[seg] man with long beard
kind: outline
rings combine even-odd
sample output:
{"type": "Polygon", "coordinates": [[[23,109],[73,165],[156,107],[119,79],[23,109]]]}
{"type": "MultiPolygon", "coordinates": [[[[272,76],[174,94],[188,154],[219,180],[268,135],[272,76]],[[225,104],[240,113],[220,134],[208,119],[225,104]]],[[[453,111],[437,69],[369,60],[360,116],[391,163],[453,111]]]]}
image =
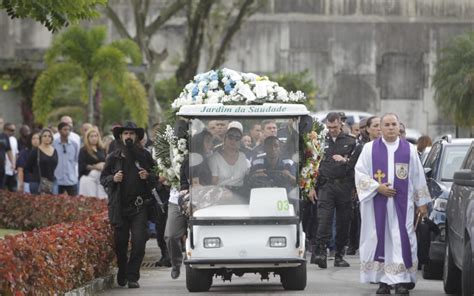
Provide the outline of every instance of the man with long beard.
{"type": "Polygon", "coordinates": [[[154,214],[155,201],[151,191],[156,185],[156,178],[152,172],[153,162],[152,155],[139,144],[140,140],[144,138],[144,128],[139,128],[132,122],[127,122],[122,126],[114,128],[113,132],[114,136],[119,142],[118,148],[108,156],[101,177],[101,183],[106,189],[108,196],[109,219],[114,229],[114,240],[118,266],[117,282],[120,286],[124,286],[128,283],[128,288],[139,288],[140,267],[144,257],[146,242],[148,238],[147,221],[154,217],[149,216],[154,214]],[[128,244],[131,233],[131,247],[130,257],[127,256],[128,244]]]}

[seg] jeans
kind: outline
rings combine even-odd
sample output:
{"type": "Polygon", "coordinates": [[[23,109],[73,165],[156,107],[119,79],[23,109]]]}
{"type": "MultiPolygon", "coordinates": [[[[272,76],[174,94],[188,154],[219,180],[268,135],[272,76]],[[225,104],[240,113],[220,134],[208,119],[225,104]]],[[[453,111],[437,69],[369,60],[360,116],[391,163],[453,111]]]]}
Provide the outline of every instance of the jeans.
{"type": "Polygon", "coordinates": [[[67,195],[72,196],[76,196],[78,193],[78,185],[76,184],[74,185],[58,185],[58,194],[62,194],[67,193],[67,195]]]}
{"type": "Polygon", "coordinates": [[[140,269],[145,253],[146,243],[148,239],[147,226],[148,217],[146,209],[142,208],[138,213],[132,216],[128,216],[122,217],[123,221],[122,225],[114,228],[114,233],[115,249],[119,271],[118,272],[118,277],[125,278],[129,281],[138,281],[140,277],[140,269]],[[129,238],[131,233],[131,247],[130,257],[127,256],[129,238]]]}
{"type": "Polygon", "coordinates": [[[40,194],[39,193],[39,182],[30,182],[29,185],[30,193],[36,195],[40,194]]]}

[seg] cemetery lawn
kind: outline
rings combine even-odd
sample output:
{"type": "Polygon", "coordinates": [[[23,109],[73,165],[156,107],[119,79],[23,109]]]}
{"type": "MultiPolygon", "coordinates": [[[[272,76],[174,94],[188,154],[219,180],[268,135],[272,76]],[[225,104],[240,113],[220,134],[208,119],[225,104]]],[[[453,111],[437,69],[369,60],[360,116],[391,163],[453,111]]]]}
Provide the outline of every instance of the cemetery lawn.
{"type": "Polygon", "coordinates": [[[12,234],[12,235],[17,234],[23,232],[19,230],[5,229],[1,229],[0,227],[0,239],[2,239],[5,235],[12,234]]]}

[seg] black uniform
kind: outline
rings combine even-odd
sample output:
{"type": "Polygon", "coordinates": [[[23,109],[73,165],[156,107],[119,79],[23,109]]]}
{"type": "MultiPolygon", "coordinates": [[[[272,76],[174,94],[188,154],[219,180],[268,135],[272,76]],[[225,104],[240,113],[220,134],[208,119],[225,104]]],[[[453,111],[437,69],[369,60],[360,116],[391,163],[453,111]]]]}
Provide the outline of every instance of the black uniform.
{"type": "MultiPolygon", "coordinates": [[[[352,213],[352,219],[350,223],[349,238],[349,247],[347,251],[347,255],[355,255],[355,254],[359,247],[360,234],[361,218],[360,213],[359,200],[357,194],[355,190],[353,190],[352,213]]],[[[363,147],[366,142],[361,138],[356,141],[356,146],[354,152],[350,158],[349,166],[354,167],[361,153],[363,147]]]]}
{"type": "Polygon", "coordinates": [[[334,210],[336,210],[336,257],[341,259],[344,254],[343,251],[348,239],[349,224],[351,219],[352,209],[352,203],[351,194],[354,187],[354,164],[349,160],[353,153],[356,143],[354,138],[341,132],[334,141],[329,135],[326,137],[325,146],[325,155],[320,165],[320,176],[318,180],[318,226],[316,238],[316,246],[315,250],[316,254],[325,254],[328,242],[330,241],[332,234],[332,225],[334,210]],[[346,161],[336,161],[332,159],[333,155],[340,155],[346,158],[346,161]]]}
{"type": "Polygon", "coordinates": [[[114,226],[114,232],[115,250],[119,269],[117,277],[120,284],[128,280],[128,282],[137,282],[140,276],[139,270],[145,253],[146,240],[148,240],[147,223],[149,219],[156,218],[156,205],[153,197],[151,191],[156,185],[156,178],[152,171],[153,161],[151,154],[143,148],[136,147],[133,153],[124,148],[120,147],[109,154],[106,161],[101,177],[101,184],[105,187],[108,194],[108,206],[110,223],[114,226]],[[124,175],[121,183],[115,183],[112,178],[118,170],[122,170],[124,175]],[[138,172],[142,168],[148,171],[149,175],[147,180],[140,179],[138,172]],[[131,246],[130,259],[127,255],[128,243],[131,234],[131,246]]]}

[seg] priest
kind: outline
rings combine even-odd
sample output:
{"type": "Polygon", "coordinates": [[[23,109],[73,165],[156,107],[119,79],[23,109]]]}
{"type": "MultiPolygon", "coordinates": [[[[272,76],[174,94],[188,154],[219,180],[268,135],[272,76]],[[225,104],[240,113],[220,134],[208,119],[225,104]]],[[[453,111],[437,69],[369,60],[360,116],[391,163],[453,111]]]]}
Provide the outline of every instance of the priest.
{"type": "Polygon", "coordinates": [[[355,167],[355,181],[359,199],[362,220],[360,241],[361,281],[365,283],[375,282],[380,284],[376,294],[390,294],[390,286],[395,286],[395,294],[409,295],[408,287],[413,287],[416,281],[417,261],[417,243],[415,231],[415,222],[427,215],[427,205],[431,200],[427,187],[423,169],[415,147],[399,136],[400,125],[398,116],[393,113],[387,113],[381,119],[382,137],[366,144],[363,149],[355,167]]]}

